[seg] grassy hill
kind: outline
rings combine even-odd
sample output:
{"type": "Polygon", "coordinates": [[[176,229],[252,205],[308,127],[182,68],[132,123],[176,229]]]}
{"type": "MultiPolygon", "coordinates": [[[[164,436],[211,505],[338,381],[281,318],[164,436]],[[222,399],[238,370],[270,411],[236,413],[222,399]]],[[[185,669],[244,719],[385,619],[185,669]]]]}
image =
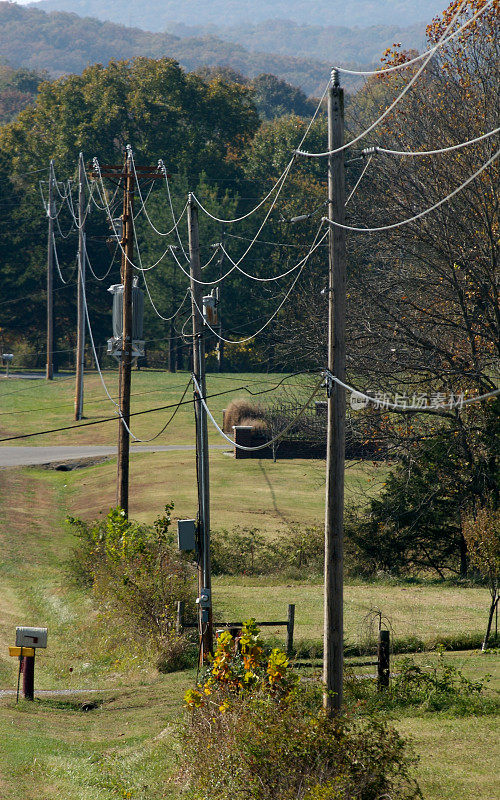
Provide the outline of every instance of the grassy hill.
{"type": "MultiPolygon", "coordinates": [[[[194,670],[159,676],[145,652],[115,646],[117,631],[104,631],[89,593],[67,583],[64,566],[73,543],[63,519],[68,513],[94,518],[113,502],[116,464],[114,460],[65,473],[48,468],[0,470],[0,690],[16,690],[17,662],[7,654],[18,624],[48,625],[50,647],[37,657],[36,690],[65,690],[63,695],[40,695],[32,704],[22,701],[17,706],[13,694],[0,696],[0,795],[3,800],[75,800],[113,800],[118,797],[148,800],[195,798],[185,788],[177,759],[183,693],[195,680],[194,670]]],[[[498,720],[494,715],[472,716],[409,708],[392,715],[392,721],[402,733],[411,737],[419,757],[418,776],[426,800],[490,800],[498,791],[498,767],[491,743],[498,720]]],[[[283,529],[283,518],[317,523],[322,517],[324,463],[234,461],[218,451],[211,457],[214,522],[218,525],[253,524],[272,535],[283,529]]],[[[485,587],[453,586],[436,582],[391,582],[382,578],[369,582],[347,581],[345,589],[346,638],[350,643],[359,637],[370,608],[378,604],[389,616],[396,637],[413,633],[430,643],[433,637],[482,632],[488,595],[485,587]]],[[[297,639],[321,639],[322,587],[318,580],[282,581],[279,576],[239,576],[214,579],[214,601],[226,617],[253,614],[269,619],[281,617],[289,601],[297,604],[297,639]]],[[[175,515],[190,514],[195,506],[194,454],[182,452],[132,456],[132,517],[152,521],[166,500],[176,500],[175,515]]],[[[42,381],[1,380],[0,396],[4,429],[19,430],[27,415],[35,428],[57,420],[71,421],[70,380],[49,385],[42,381]]],[[[498,654],[472,651],[446,654],[445,659],[475,681],[493,672],[489,693],[499,687],[498,654]]],[[[151,391],[151,395],[137,395],[134,402],[156,404],[159,394],[179,393],[180,376],[141,372],[136,390],[151,391]]],[[[167,441],[191,440],[193,423],[191,408],[176,421],[167,441]]],[[[88,414],[99,414],[97,380],[88,381],[88,414]]],[[[212,379],[226,386],[252,379],[264,383],[270,376],[233,376],[212,379]]],[[[421,665],[437,665],[437,653],[423,653],[415,657],[421,665]]],[[[352,468],[347,473],[348,491],[352,491],[358,477],[352,468]]]]}

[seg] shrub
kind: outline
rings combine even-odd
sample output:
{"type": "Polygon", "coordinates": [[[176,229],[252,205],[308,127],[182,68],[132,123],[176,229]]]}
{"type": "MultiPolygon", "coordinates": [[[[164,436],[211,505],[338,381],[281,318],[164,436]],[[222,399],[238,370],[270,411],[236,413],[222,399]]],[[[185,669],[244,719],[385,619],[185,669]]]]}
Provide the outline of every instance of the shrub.
{"type": "Polygon", "coordinates": [[[242,420],[245,420],[244,424],[254,424],[254,420],[263,420],[264,412],[261,406],[252,403],[244,398],[238,398],[231,401],[227,407],[224,416],[224,431],[231,434],[233,426],[242,424],[242,420]]]}
{"type": "Polygon", "coordinates": [[[177,601],[182,600],[187,604],[194,604],[194,585],[189,564],[181,558],[174,548],[170,531],[170,512],[173,506],[167,504],[164,516],[157,519],[153,526],[142,525],[127,519],[120,509],[112,509],[105,518],[89,523],[71,517],[68,521],[79,539],[69,564],[71,575],[79,584],[91,588],[100,607],[102,620],[112,619],[115,627],[119,619],[121,640],[125,630],[128,643],[135,642],[151,647],[157,653],[159,669],[163,671],[186,666],[189,659],[189,643],[185,637],[179,637],[175,631],[177,601]]]}
{"type": "Polygon", "coordinates": [[[373,718],[362,720],[346,713],[329,720],[320,709],[321,697],[319,684],[305,689],[289,669],[286,655],[277,649],[266,655],[253,619],[244,625],[241,638],[235,641],[227,632],[221,635],[213,660],[201,684],[186,693],[186,703],[192,712],[183,737],[184,756],[193,788],[203,792],[203,796],[227,800],[242,797],[258,800],[351,800],[375,800],[386,794],[405,800],[420,797],[420,791],[409,773],[414,760],[405,742],[396,731],[373,718]]]}
{"type": "Polygon", "coordinates": [[[212,569],[215,574],[266,574],[281,573],[285,578],[298,579],[322,572],[324,556],[324,534],[322,529],[312,526],[289,525],[278,539],[269,541],[254,528],[235,527],[231,532],[227,530],[213,531],[211,537],[212,569]]]}

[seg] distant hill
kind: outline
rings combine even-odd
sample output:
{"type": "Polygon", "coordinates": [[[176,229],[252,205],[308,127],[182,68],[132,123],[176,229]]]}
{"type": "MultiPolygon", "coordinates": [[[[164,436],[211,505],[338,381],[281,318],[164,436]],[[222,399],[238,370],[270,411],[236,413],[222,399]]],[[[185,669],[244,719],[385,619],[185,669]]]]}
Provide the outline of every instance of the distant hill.
{"type": "Polygon", "coordinates": [[[158,58],[165,56],[174,58],[185,68],[191,71],[206,66],[220,65],[229,67],[247,77],[252,77],[264,73],[271,73],[292,84],[301,88],[309,95],[317,93],[325,84],[330,64],[315,60],[247,51],[243,46],[223,41],[213,36],[182,38],[168,34],[154,34],[145,31],[60,12],[45,13],[35,6],[28,7],[0,1],[0,50],[2,58],[15,68],[22,67],[39,70],[46,69],[52,77],[71,72],[79,73],[90,63],[106,63],[113,59],[126,59],[141,55],[158,58]]]}
{"type": "Polygon", "coordinates": [[[173,23],[205,25],[214,25],[218,28],[243,24],[257,24],[273,18],[292,21],[301,24],[327,26],[366,27],[382,25],[408,26],[417,23],[428,22],[449,4],[444,0],[350,0],[273,0],[254,0],[250,3],[246,0],[190,0],[184,2],[176,0],[98,0],[42,0],[38,7],[48,10],[71,11],[83,16],[91,16],[135,26],[154,31],[165,31],[173,23]]]}
{"type": "Polygon", "coordinates": [[[300,25],[289,20],[277,19],[255,24],[242,25],[230,27],[218,27],[214,25],[186,25],[182,23],[168,25],[168,32],[183,37],[210,35],[242,45],[252,52],[259,51],[272,52],[277,55],[290,55],[302,58],[314,58],[334,64],[370,64],[379,61],[381,54],[395,42],[399,42],[406,48],[422,49],[425,39],[425,25],[418,23],[404,28],[394,24],[376,25],[361,29],[330,25],[326,26],[300,25]]]}

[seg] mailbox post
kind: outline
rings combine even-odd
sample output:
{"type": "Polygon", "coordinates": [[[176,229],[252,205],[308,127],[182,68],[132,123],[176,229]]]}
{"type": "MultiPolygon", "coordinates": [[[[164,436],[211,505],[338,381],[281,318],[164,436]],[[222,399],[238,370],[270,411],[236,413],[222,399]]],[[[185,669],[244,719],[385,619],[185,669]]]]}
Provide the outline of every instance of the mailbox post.
{"type": "Polygon", "coordinates": [[[8,379],[9,375],[9,366],[11,363],[13,359],[13,354],[9,353],[2,353],[2,357],[1,355],[2,360],[6,367],[6,376],[8,379]]]}
{"type": "MultiPolygon", "coordinates": [[[[34,673],[36,648],[41,648],[45,649],[47,646],[47,628],[21,627],[16,627],[16,646],[9,648],[10,655],[19,657],[20,666],[19,670],[23,675],[23,694],[26,700],[34,700],[34,673]]],[[[19,690],[19,680],[18,682],[18,692],[19,690]]]]}

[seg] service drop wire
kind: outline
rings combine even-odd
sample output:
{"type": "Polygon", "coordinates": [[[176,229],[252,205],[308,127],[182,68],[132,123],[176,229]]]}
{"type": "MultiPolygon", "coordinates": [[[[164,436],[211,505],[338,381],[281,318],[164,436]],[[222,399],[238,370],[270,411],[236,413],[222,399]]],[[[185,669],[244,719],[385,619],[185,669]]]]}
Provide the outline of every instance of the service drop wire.
{"type": "MultiPolygon", "coordinates": [[[[419,77],[432,57],[434,52],[430,52],[426,57],[422,64],[397,97],[375,121],[360,134],[353,139],[341,146],[332,150],[316,153],[311,153],[306,151],[302,151],[299,146],[293,154],[311,158],[318,158],[327,157],[343,151],[352,146],[365,137],[384,120],[389,113],[396,107],[419,77]]],[[[441,45],[446,36],[453,26],[459,15],[465,0],[462,0],[458,9],[436,46],[441,45]]],[[[494,0],[489,0],[490,4],[494,0]]]]}
{"type": "MultiPolygon", "coordinates": [[[[332,374],[329,370],[325,370],[324,375],[328,381],[332,381],[345,390],[350,392],[356,399],[361,399],[378,407],[382,407],[386,410],[440,414],[439,408],[428,407],[416,405],[406,405],[382,401],[376,397],[367,394],[347,384],[332,374]]],[[[482,395],[460,400],[448,402],[443,408],[448,410],[459,409],[464,405],[479,402],[493,398],[500,395],[500,388],[499,388],[482,395]]]]}
{"type": "MultiPolygon", "coordinates": [[[[233,224],[245,220],[261,208],[279,186],[279,193],[283,185],[286,180],[295,160],[295,153],[293,153],[291,158],[284,170],[273,186],[262,200],[250,211],[240,217],[229,219],[225,219],[219,218],[213,215],[207,210],[193,193],[193,197],[202,211],[214,221],[224,224],[233,224]]],[[[325,88],[314,113],[297,148],[300,149],[305,141],[320,110],[330,84],[328,82],[325,88]]]]}
{"type": "Polygon", "coordinates": [[[213,416],[203,396],[195,375],[193,373],[192,378],[196,393],[212,423],[222,437],[237,449],[248,451],[258,451],[270,446],[284,436],[297,422],[305,412],[314,398],[316,396],[323,384],[323,376],[315,387],[314,390],[293,420],[281,431],[275,436],[263,444],[251,447],[242,445],[237,443],[227,435],[220,427],[213,416]]]}
{"type": "Polygon", "coordinates": [[[400,64],[389,67],[383,67],[377,70],[363,71],[352,70],[339,66],[333,68],[339,71],[350,75],[367,76],[382,75],[403,69],[423,59],[429,54],[432,56],[439,48],[453,39],[466,28],[492,4],[493,0],[489,0],[486,4],[456,30],[443,40],[439,42],[433,47],[413,58],[400,64]]]}
{"type": "Polygon", "coordinates": [[[397,228],[410,223],[414,222],[435,210],[448,201],[461,191],[474,180],[500,156],[500,149],[470,177],[448,195],[433,205],[414,216],[398,222],[383,226],[368,228],[364,228],[346,225],[340,223],[325,217],[322,220],[333,227],[343,228],[342,229],[356,232],[367,233],[381,232],[397,228]]]}
{"type": "Polygon", "coordinates": [[[199,307],[193,294],[191,293],[192,300],[195,307],[203,322],[218,339],[228,344],[241,344],[249,341],[253,339],[263,331],[273,320],[277,315],[289,297],[302,273],[308,260],[312,254],[321,244],[328,235],[329,231],[326,231],[318,242],[316,241],[323,226],[320,225],[313,243],[309,251],[302,261],[300,268],[281,302],[270,318],[268,319],[262,327],[251,335],[243,339],[233,340],[228,339],[220,335],[208,322],[204,317],[203,312],[199,307]]]}

